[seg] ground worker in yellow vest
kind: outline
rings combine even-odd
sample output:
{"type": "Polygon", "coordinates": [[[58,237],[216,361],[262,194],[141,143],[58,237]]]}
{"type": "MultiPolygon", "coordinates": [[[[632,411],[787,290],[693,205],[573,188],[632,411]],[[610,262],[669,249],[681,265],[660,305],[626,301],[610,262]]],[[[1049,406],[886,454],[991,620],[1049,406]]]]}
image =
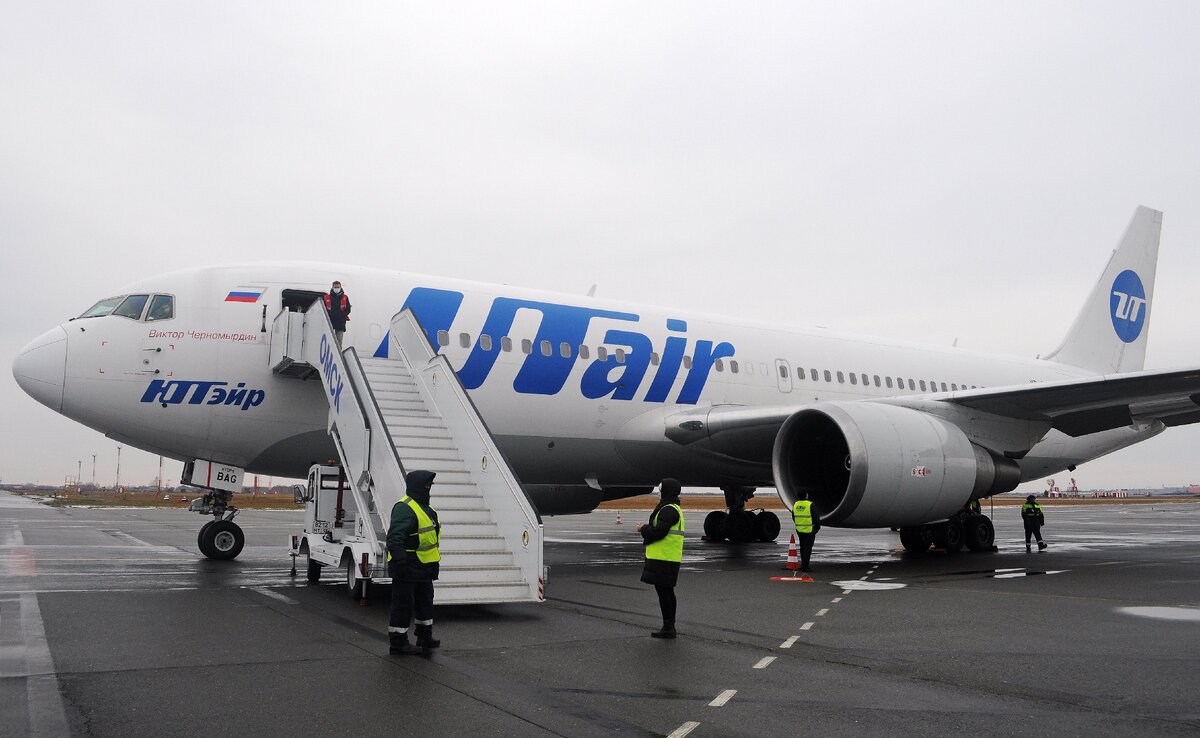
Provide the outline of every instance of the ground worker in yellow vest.
{"type": "Polygon", "coordinates": [[[392,581],[391,607],[388,630],[391,654],[423,654],[440,645],[440,641],[432,639],[434,583],[438,578],[440,555],[439,547],[440,525],[436,511],[430,505],[430,491],[436,473],[420,470],[406,474],[407,495],[393,506],[387,537],[388,568],[392,581]],[[409,641],[408,630],[415,615],[416,646],[409,641]]]}
{"type": "Polygon", "coordinates": [[[793,505],[792,510],[794,523],[800,548],[801,562],[800,570],[804,572],[811,571],[809,562],[816,534],[820,528],[819,514],[809,499],[806,492],[800,491],[793,505]]]}
{"type": "Polygon", "coordinates": [[[682,558],[684,535],[684,518],[679,498],[681,487],[679,480],[663,479],[660,485],[661,500],[651,514],[648,524],[639,525],[636,531],[642,535],[645,546],[645,561],[641,581],[654,586],[658,596],[663,626],[650,634],[655,638],[675,639],[676,596],[674,591],[682,558]]]}
{"type": "Polygon", "coordinates": [[[1044,550],[1047,546],[1042,537],[1041,528],[1044,524],[1044,512],[1033,494],[1027,496],[1026,501],[1021,508],[1021,513],[1024,529],[1027,554],[1031,552],[1031,536],[1035,536],[1038,544],[1039,551],[1044,550]]]}

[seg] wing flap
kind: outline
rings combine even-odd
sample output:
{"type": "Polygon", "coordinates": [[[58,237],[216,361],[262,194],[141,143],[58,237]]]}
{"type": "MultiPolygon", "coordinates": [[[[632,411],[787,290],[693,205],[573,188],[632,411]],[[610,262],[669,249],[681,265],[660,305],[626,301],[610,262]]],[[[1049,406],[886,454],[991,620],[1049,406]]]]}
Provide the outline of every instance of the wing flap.
{"type": "Polygon", "coordinates": [[[1014,419],[1053,421],[1053,427],[1071,436],[1081,436],[1127,425],[1139,420],[1160,420],[1174,426],[1200,421],[1200,366],[1178,370],[1149,371],[1112,375],[1101,375],[1079,379],[946,394],[930,398],[1014,419]]]}

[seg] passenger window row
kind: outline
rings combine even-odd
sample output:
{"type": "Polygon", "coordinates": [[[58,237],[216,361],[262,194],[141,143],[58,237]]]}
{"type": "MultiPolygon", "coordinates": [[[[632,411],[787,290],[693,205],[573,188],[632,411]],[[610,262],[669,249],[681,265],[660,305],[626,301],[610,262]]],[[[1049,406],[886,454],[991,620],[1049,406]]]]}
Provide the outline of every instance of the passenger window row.
{"type": "MultiPolygon", "coordinates": [[[[975,389],[976,385],[940,382],[931,380],[885,376],[863,373],[811,369],[796,367],[796,379],[803,381],[821,382],[847,384],[857,386],[929,392],[975,389]]],[[[586,345],[574,346],[564,341],[555,346],[549,340],[540,340],[536,349],[544,357],[551,357],[556,354],[562,358],[570,358],[577,353],[581,360],[589,360],[592,350],[586,345]]],[[[720,358],[712,363],[716,371],[737,374],[755,375],[754,362],[720,358]]],[[[628,355],[624,347],[611,350],[603,345],[595,348],[596,359],[606,361],[611,354],[617,364],[625,363],[628,355]]],[[[478,341],[481,350],[491,352],[495,345],[491,335],[481,334],[478,341]]],[[[520,339],[520,352],[530,356],[535,350],[533,339],[520,339]]],[[[514,350],[513,338],[504,336],[499,339],[500,350],[508,354],[514,350]]],[[[473,346],[472,335],[463,331],[458,337],[459,346],[467,350],[473,346]]],[[[436,334],[439,347],[447,347],[451,344],[449,330],[441,330],[436,334]]],[[[650,364],[657,367],[662,359],[657,352],[650,352],[650,364]]],[[[693,362],[691,355],[684,355],[683,367],[691,370],[693,362]]],[[[779,370],[781,378],[787,378],[787,367],[781,363],[779,370]]],[[[766,374],[766,364],[760,364],[759,372],[766,374]]]]}
{"type": "MultiPolygon", "coordinates": [[[[824,370],[820,371],[814,368],[810,368],[807,375],[804,368],[796,367],[796,378],[801,381],[808,380],[815,382],[833,382],[835,378],[837,383],[858,386],[905,390],[927,392],[954,391],[979,388],[975,385],[951,383],[920,379],[886,376],[881,378],[879,374],[872,374],[824,370]]],[[[786,368],[780,364],[781,377],[786,377],[786,368]]]]}

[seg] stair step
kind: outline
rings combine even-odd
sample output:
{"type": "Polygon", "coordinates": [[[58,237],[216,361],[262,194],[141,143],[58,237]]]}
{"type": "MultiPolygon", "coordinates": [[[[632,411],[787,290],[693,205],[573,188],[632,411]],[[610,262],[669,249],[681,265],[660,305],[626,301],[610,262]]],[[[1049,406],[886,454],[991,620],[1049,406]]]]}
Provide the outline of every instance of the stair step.
{"type": "Polygon", "coordinates": [[[458,509],[448,508],[439,510],[439,519],[444,526],[458,526],[467,524],[482,523],[489,523],[493,522],[490,510],[458,509]]]}
{"type": "Polygon", "coordinates": [[[431,432],[440,437],[443,433],[447,439],[450,435],[442,418],[428,415],[422,416],[383,418],[389,429],[395,428],[420,429],[431,432]]]}
{"type": "Polygon", "coordinates": [[[465,605],[510,602],[538,602],[536,594],[531,594],[529,585],[523,582],[505,583],[490,583],[486,585],[448,583],[444,585],[435,582],[436,602],[443,605],[452,604],[465,605]]]}
{"type": "Polygon", "coordinates": [[[422,452],[435,452],[439,454],[447,452],[460,455],[450,438],[431,438],[423,436],[399,435],[391,433],[397,451],[422,452]]]}

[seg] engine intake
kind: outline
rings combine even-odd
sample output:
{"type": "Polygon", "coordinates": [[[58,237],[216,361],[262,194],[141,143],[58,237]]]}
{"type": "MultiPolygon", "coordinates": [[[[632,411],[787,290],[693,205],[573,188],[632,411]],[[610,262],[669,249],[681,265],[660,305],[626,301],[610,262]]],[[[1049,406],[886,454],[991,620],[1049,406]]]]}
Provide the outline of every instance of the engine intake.
{"type": "Polygon", "coordinates": [[[777,490],[789,507],[803,490],[820,511],[822,523],[845,527],[893,527],[915,525],[945,519],[971,500],[1013,490],[1021,480],[1018,464],[972,443],[958,426],[929,414],[896,405],[866,402],[846,403],[821,403],[797,412],[783,423],[775,440],[772,463],[777,490]]]}

